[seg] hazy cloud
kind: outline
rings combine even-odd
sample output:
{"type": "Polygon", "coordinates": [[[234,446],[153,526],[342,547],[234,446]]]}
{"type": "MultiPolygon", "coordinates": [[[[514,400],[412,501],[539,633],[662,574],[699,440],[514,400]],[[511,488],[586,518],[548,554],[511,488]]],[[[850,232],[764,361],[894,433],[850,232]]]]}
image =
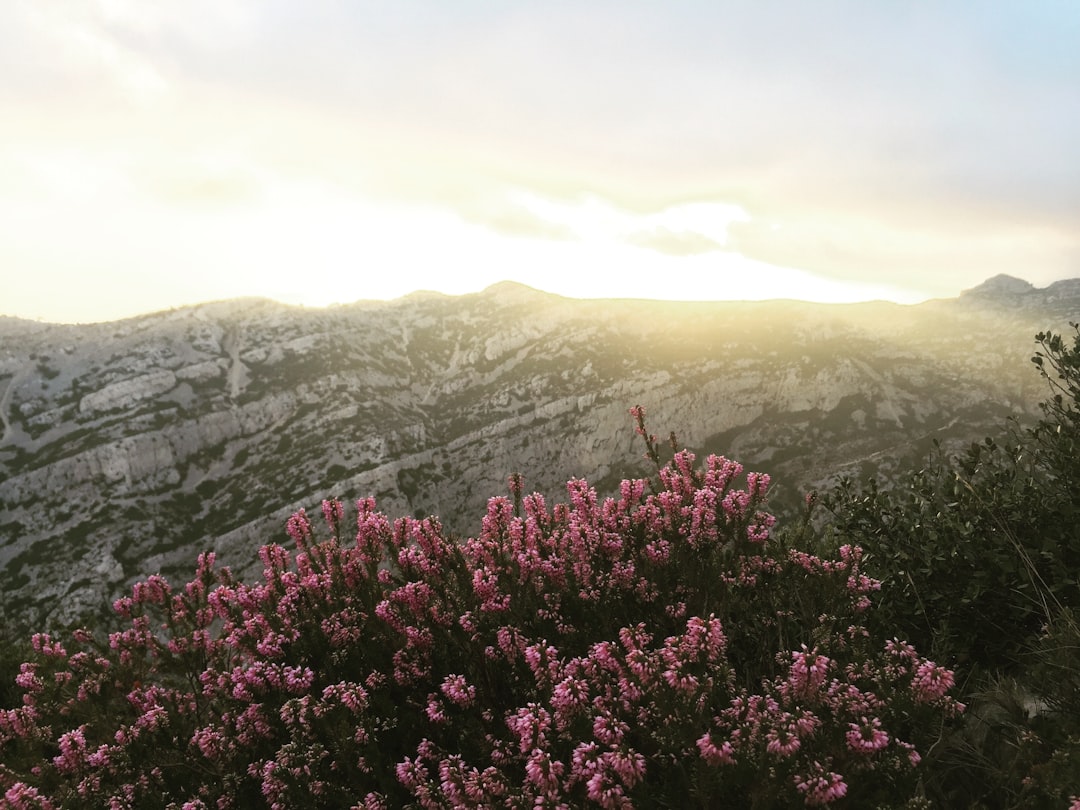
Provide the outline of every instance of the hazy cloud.
{"type": "Polygon", "coordinates": [[[867,217],[853,218],[839,222],[805,219],[784,224],[753,221],[732,223],[728,248],[753,259],[781,266],[797,266],[835,280],[860,281],[870,278],[888,279],[937,296],[950,296],[999,272],[1022,277],[1039,285],[1080,274],[1080,234],[1018,223],[998,227],[991,231],[960,227],[952,229],[905,227],[867,217]]]}
{"type": "MultiPolygon", "coordinates": [[[[66,226],[60,214],[144,223],[139,205],[252,209],[300,185],[326,187],[342,211],[389,203],[441,211],[446,222],[474,223],[523,240],[598,241],[690,260],[727,253],[823,275],[949,294],[1001,271],[1042,282],[1080,273],[1080,102],[1080,6],[1055,0],[915,3],[846,0],[817,5],[779,0],[570,2],[498,4],[480,0],[270,3],[253,0],[14,0],[0,5],[0,99],[5,105],[0,167],[12,181],[0,188],[0,208],[37,215],[24,232],[0,237],[0,256],[33,262],[31,235],[66,226]],[[90,211],[75,203],[87,196],[97,201],[90,211]]],[[[110,265],[108,244],[95,237],[101,265],[110,265]]],[[[167,211],[154,225],[168,243],[167,211]]],[[[85,258],[72,242],[70,262],[85,258]]]]}
{"type": "Polygon", "coordinates": [[[699,233],[689,232],[678,232],[663,228],[659,228],[649,231],[632,234],[627,241],[659,252],[674,256],[693,256],[724,249],[724,245],[699,233]]]}
{"type": "Polygon", "coordinates": [[[520,207],[509,206],[496,208],[485,212],[465,212],[468,220],[487,226],[500,233],[512,236],[520,236],[539,239],[570,240],[576,239],[577,235],[573,229],[565,225],[549,222],[520,207]]]}
{"type": "Polygon", "coordinates": [[[190,206],[241,205],[255,202],[265,195],[267,183],[274,183],[272,178],[261,177],[258,169],[227,155],[214,155],[210,154],[176,162],[143,163],[134,169],[133,175],[140,189],[153,200],[170,205],[190,206]]]}

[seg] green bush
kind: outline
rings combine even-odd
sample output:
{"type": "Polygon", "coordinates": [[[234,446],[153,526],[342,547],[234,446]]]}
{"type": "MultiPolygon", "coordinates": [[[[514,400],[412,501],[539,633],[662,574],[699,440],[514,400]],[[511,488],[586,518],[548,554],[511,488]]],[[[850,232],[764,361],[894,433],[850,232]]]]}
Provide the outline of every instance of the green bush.
{"type": "Polygon", "coordinates": [[[963,698],[972,708],[940,745],[932,778],[939,799],[948,806],[1013,807],[1060,807],[1067,796],[1080,793],[1080,634],[1074,617],[1080,606],[1080,328],[1074,323],[1072,341],[1049,332],[1037,334],[1034,364],[1051,387],[1051,397],[1042,404],[1043,417],[1031,428],[1003,424],[1001,435],[975,444],[953,459],[939,453],[890,490],[870,481],[861,486],[847,479],[822,499],[832,518],[830,530],[867,550],[867,570],[884,582],[874,621],[896,630],[939,659],[955,664],[965,683],[963,698]]]}

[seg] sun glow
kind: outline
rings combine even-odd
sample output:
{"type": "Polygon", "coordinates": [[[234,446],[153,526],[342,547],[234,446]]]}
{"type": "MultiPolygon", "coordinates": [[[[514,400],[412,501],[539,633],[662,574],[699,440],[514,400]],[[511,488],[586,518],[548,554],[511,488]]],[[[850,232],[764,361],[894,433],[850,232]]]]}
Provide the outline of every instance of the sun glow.
{"type": "Polygon", "coordinates": [[[259,265],[264,295],[294,303],[321,305],[364,299],[390,299],[421,289],[453,294],[473,292],[500,281],[515,280],[545,291],[576,298],[645,298],[665,300],[755,300],[780,297],[835,302],[881,298],[904,300],[904,292],[884,287],[838,283],[796,270],[759,263],[723,248],[727,224],[746,215],[738,208],[724,205],[693,204],[644,215],[623,211],[593,198],[573,205],[532,197],[515,199],[534,217],[538,235],[508,233],[432,208],[370,204],[339,197],[327,188],[292,189],[267,200],[258,216],[247,217],[236,239],[245,244],[246,259],[259,265]]]}
{"type": "Polygon", "coordinates": [[[81,242],[83,273],[43,301],[39,282],[32,277],[12,281],[6,303],[15,313],[55,320],[87,320],[78,307],[105,284],[115,293],[97,319],[124,317],[184,303],[243,296],[262,296],[286,303],[315,306],[399,297],[423,288],[454,295],[475,292],[500,281],[514,280],[545,291],[576,298],[640,298],[664,300],[756,300],[781,297],[824,302],[841,302],[882,298],[900,301],[918,300],[919,295],[873,284],[854,285],[752,260],[726,246],[729,226],[750,219],[741,207],[720,202],[692,202],[644,213],[628,211],[595,196],[560,201],[517,189],[507,193],[502,203],[515,227],[468,219],[448,208],[372,199],[333,183],[281,176],[220,158],[200,168],[209,180],[180,182],[181,172],[160,173],[149,180],[157,192],[151,199],[105,166],[88,179],[77,172],[61,172],[60,179],[39,176],[64,202],[43,198],[41,211],[12,212],[12,222],[21,222],[25,239],[52,247],[38,250],[34,258],[38,267],[63,264],[63,245],[48,238],[58,219],[81,242]],[[83,185],[96,188],[96,203],[106,193],[111,217],[105,222],[85,218],[91,199],[83,185]],[[106,262],[121,244],[127,265],[146,269],[128,276],[106,262]]]}
{"type": "Polygon", "coordinates": [[[1058,5],[1014,19],[960,7],[900,17],[876,6],[857,15],[794,8],[782,27],[765,7],[581,8],[581,4],[515,4],[510,8],[448,4],[268,4],[198,0],[175,4],[119,0],[67,0],[56,3],[0,3],[0,65],[6,114],[0,148],[0,314],[67,322],[105,320],[214,299],[256,295],[305,305],[392,298],[423,288],[463,294],[508,279],[567,296],[691,299],[917,300],[955,295],[995,274],[1019,272],[1038,285],[1075,275],[1078,249],[1072,172],[1078,131],[1072,17],[1058,5]]]}

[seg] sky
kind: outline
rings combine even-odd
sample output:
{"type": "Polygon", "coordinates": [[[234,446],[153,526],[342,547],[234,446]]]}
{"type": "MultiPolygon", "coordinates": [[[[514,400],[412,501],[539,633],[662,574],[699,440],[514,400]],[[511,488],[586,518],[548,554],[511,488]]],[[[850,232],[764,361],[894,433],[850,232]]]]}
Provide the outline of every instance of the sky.
{"type": "Polygon", "coordinates": [[[1080,274],[1080,4],[1070,0],[830,0],[500,1],[470,0],[3,0],[0,14],[0,314],[62,322],[102,321],[211,300],[254,295],[305,306],[397,297],[419,289],[464,294],[509,279],[565,296],[700,300],[787,298],[826,301],[885,299],[908,303],[956,294],[1002,272],[1042,285],[1080,274]]]}

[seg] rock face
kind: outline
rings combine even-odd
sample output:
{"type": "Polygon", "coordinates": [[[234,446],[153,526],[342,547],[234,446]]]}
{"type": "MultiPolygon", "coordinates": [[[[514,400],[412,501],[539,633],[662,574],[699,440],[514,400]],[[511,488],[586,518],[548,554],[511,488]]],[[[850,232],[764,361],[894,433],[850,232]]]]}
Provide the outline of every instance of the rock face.
{"type": "Polygon", "coordinates": [[[627,409],[644,404],[651,427],[702,453],[720,452],[773,475],[779,510],[838,473],[889,476],[937,439],[952,448],[996,431],[1007,414],[1030,419],[1047,392],[1028,361],[1037,330],[1063,329],[1080,314],[1080,281],[1061,282],[1041,291],[1019,280],[999,277],[955,299],[908,307],[879,303],[829,306],[784,302],[691,304],[568,300],[509,283],[469,296],[416,295],[395,301],[307,311],[255,300],[218,303],[90,326],[45,325],[0,317],[0,607],[6,620],[55,625],[102,609],[135,579],[158,571],[177,578],[189,576],[198,551],[214,548],[222,561],[250,577],[258,545],[284,541],[283,520],[299,506],[314,510],[324,496],[374,496],[387,514],[435,514],[460,535],[477,531],[487,497],[504,492],[507,474],[521,470],[529,487],[557,498],[566,479],[583,475],[603,489],[627,474],[647,474],[627,409]]]}

